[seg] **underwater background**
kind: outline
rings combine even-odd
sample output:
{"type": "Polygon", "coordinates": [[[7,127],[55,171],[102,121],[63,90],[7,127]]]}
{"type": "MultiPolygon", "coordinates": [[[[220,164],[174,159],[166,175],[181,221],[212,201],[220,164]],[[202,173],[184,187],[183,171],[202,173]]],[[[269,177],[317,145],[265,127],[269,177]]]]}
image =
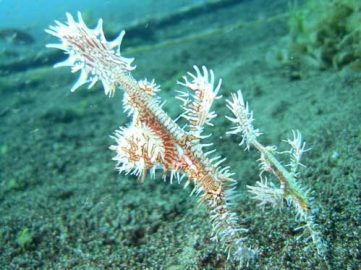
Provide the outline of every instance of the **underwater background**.
{"type": "Polygon", "coordinates": [[[104,19],[104,30],[108,39],[115,38],[122,29],[127,30],[122,46],[124,57],[135,57],[136,69],[133,73],[136,78],[154,78],[162,89],[160,95],[166,102],[163,109],[175,118],[182,112],[180,104],[174,97],[178,88],[176,82],[196,65],[213,69],[217,78],[223,78],[222,99],[216,101],[214,108],[218,115],[209,131],[218,153],[227,158],[226,162],[236,174],[239,195],[236,208],[244,227],[248,228],[246,244],[258,249],[258,257],[243,269],[359,269],[361,262],[361,192],[361,2],[354,0],[310,0],[306,1],[266,0],[193,0],[91,1],[1,0],[0,5],[0,269],[237,269],[216,244],[209,239],[211,228],[207,209],[199,204],[196,196],[189,197],[191,189],[178,184],[149,179],[142,183],[132,176],[119,175],[114,169],[113,154],[108,148],[114,141],[109,137],[115,129],[130,122],[122,108],[121,90],[111,100],[103,95],[101,83],[89,90],[84,87],[71,94],[70,89],[78,76],[66,68],[52,69],[54,64],[66,58],[60,51],[45,48],[45,44],[56,42],[43,31],[56,20],[65,22],[65,11],[74,14],[80,10],[86,23],[93,28],[100,17],[104,19]],[[264,144],[277,146],[279,151],[287,151],[287,145],[282,141],[292,136],[292,130],[299,130],[310,149],[303,157],[302,184],[311,190],[317,210],[316,221],[328,245],[327,260],[320,258],[310,243],[298,238],[300,232],[294,229],[300,226],[292,209],[287,207],[277,210],[267,206],[262,210],[247,191],[246,185],[254,185],[259,178],[258,153],[252,149],[246,152],[238,146],[239,138],[225,134],[231,125],[224,117],[230,114],[225,105],[225,99],[240,88],[254,113],[255,125],[264,134],[259,138],[264,144]]]}

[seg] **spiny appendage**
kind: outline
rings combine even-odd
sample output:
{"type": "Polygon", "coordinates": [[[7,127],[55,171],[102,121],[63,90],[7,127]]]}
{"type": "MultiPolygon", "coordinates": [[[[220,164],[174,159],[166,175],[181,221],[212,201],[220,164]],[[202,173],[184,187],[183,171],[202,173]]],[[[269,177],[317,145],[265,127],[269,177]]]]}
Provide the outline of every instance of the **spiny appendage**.
{"type": "Polygon", "coordinates": [[[117,168],[119,172],[130,173],[135,175],[144,180],[147,170],[154,166],[154,164],[163,162],[165,157],[165,150],[164,143],[160,137],[151,129],[144,125],[137,126],[132,126],[125,128],[121,128],[115,132],[113,138],[116,140],[117,144],[110,147],[110,149],[115,151],[117,155],[113,158],[117,163],[117,168]]]}
{"type": "Polygon", "coordinates": [[[89,29],[85,24],[79,11],[78,13],[78,22],[76,22],[71,14],[67,13],[66,14],[68,20],[66,25],[55,20],[55,24],[44,31],[60,39],[61,44],[46,44],[47,47],[60,49],[70,56],[66,60],[55,65],[54,67],[68,66],[71,67],[73,73],[79,71],[81,72],[78,80],[71,89],[72,92],[84,84],[89,83],[88,88],[91,88],[99,79],[102,83],[106,95],[110,96],[114,95],[115,90],[121,83],[121,77],[127,75],[135,68],[131,65],[134,59],[121,56],[120,51],[120,47],[125,31],[122,31],[115,40],[108,42],[105,37],[102,27],[102,19],[99,20],[97,26],[93,29],[89,29]]]}
{"type": "Polygon", "coordinates": [[[150,171],[152,177],[154,177],[156,168],[162,169],[164,176],[167,172],[171,172],[171,181],[173,180],[173,176],[176,176],[178,181],[186,167],[186,164],[177,151],[176,143],[168,133],[164,131],[159,123],[150,114],[146,119],[137,114],[133,117],[133,123],[128,128],[121,128],[115,132],[113,137],[117,143],[110,148],[115,151],[116,155],[113,159],[117,161],[117,169],[121,172],[129,173],[137,175],[143,181],[148,171],[150,171]]]}
{"type": "MultiPolygon", "coordinates": [[[[235,190],[235,182],[231,182],[225,183],[223,182],[217,191],[211,192],[204,190],[197,192],[201,194],[201,200],[207,204],[211,216],[212,230],[212,240],[219,243],[227,254],[227,260],[231,258],[234,261],[238,262],[240,266],[247,264],[256,257],[256,251],[249,248],[244,244],[248,230],[239,226],[240,222],[238,215],[233,211],[235,198],[236,195],[235,190]]],[[[203,189],[199,187],[198,189],[203,189]]]]}
{"type": "Polygon", "coordinates": [[[180,95],[176,97],[183,102],[182,106],[185,111],[181,116],[188,121],[190,133],[194,136],[199,138],[205,124],[212,126],[211,120],[217,116],[214,112],[210,111],[212,105],[215,100],[221,98],[221,96],[217,96],[221,86],[222,80],[220,79],[216,85],[213,70],[207,70],[206,66],[202,66],[202,72],[197,66],[193,66],[195,74],[189,72],[187,73],[191,80],[188,80],[187,76],[183,76],[183,82],[178,81],[178,84],[186,87],[189,91],[179,91],[180,95]]]}
{"type": "Polygon", "coordinates": [[[248,230],[239,226],[240,222],[238,215],[233,212],[236,194],[235,188],[237,183],[232,177],[233,173],[230,172],[228,167],[221,167],[218,162],[206,157],[198,157],[200,164],[193,172],[192,177],[198,179],[192,192],[200,196],[200,201],[208,206],[210,213],[212,226],[211,239],[221,245],[223,250],[227,253],[227,259],[238,262],[240,266],[247,264],[256,257],[256,251],[249,248],[244,243],[248,230]]]}
{"type": "Polygon", "coordinates": [[[193,180],[194,187],[190,195],[195,195],[199,197],[199,202],[203,204],[207,205],[211,218],[212,229],[211,234],[211,239],[219,244],[223,251],[227,252],[227,260],[230,259],[243,265],[255,258],[256,252],[245,245],[244,241],[246,237],[247,230],[239,226],[239,219],[237,214],[233,212],[236,193],[235,189],[236,183],[231,177],[232,173],[225,169],[219,167],[215,168],[211,163],[207,166],[200,162],[191,162],[192,154],[188,154],[186,164],[189,165],[185,167],[188,180],[185,186],[189,185],[189,180],[193,180]],[[219,173],[214,173],[216,171],[219,173]]]}
{"type": "Polygon", "coordinates": [[[138,122],[142,120],[139,117],[139,111],[143,111],[150,107],[157,108],[161,109],[164,104],[165,103],[161,103],[161,99],[156,95],[160,90],[160,86],[156,84],[154,78],[150,81],[144,79],[136,82],[138,87],[139,91],[134,91],[129,95],[126,91],[123,96],[123,101],[124,111],[128,113],[128,116],[134,116],[134,121],[138,122]]]}
{"type": "Polygon", "coordinates": [[[156,84],[154,79],[153,79],[150,81],[146,80],[148,79],[145,79],[138,81],[139,88],[148,95],[151,96],[155,96],[160,90],[160,86],[156,84]]]}
{"type": "Polygon", "coordinates": [[[243,145],[244,144],[247,151],[253,143],[261,134],[259,130],[253,127],[253,112],[249,110],[248,103],[244,102],[243,96],[241,91],[237,91],[236,95],[232,93],[232,101],[227,99],[227,107],[233,112],[234,118],[226,116],[226,118],[236,125],[232,127],[232,129],[226,134],[235,134],[242,133],[242,139],[239,145],[243,145]]]}
{"type": "Polygon", "coordinates": [[[227,134],[242,134],[242,140],[240,145],[245,144],[247,150],[252,146],[256,148],[260,153],[259,161],[261,170],[260,175],[260,179],[255,186],[247,186],[249,192],[253,195],[253,199],[259,201],[259,204],[263,209],[266,204],[270,204],[274,207],[279,208],[283,206],[285,201],[296,209],[297,218],[306,223],[302,228],[307,228],[320,256],[324,257],[326,248],[326,245],[322,239],[320,232],[316,230],[317,226],[314,220],[314,208],[312,204],[312,199],[309,195],[309,191],[302,187],[298,179],[299,177],[298,169],[305,166],[300,161],[304,152],[308,151],[299,131],[293,131],[293,138],[285,141],[292,147],[288,152],[282,152],[290,155],[290,162],[285,166],[280,163],[276,158],[277,150],[276,146],[264,146],[257,141],[257,137],[261,134],[258,129],[255,129],[252,124],[253,120],[253,113],[248,109],[248,105],[244,102],[241,90],[232,95],[232,100],[227,100],[228,107],[232,112],[235,118],[226,117],[236,125],[227,134]],[[262,175],[266,172],[275,176],[279,181],[279,188],[262,175]],[[287,166],[291,170],[286,170],[287,166]]]}

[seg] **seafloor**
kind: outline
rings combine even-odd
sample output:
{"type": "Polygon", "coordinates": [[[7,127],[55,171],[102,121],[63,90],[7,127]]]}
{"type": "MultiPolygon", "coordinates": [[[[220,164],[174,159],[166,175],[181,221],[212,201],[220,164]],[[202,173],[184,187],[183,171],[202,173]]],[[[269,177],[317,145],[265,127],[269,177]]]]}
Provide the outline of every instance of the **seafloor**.
{"type": "MultiPolygon", "coordinates": [[[[34,53],[27,41],[1,52],[0,103],[0,269],[236,269],[232,263],[226,263],[226,256],[209,240],[210,224],[206,208],[199,205],[197,197],[189,197],[191,188],[183,189],[183,185],[148,179],[142,184],[136,178],[120,175],[114,170],[113,153],[107,148],[113,142],[109,135],[120,125],[125,125],[129,120],[123,112],[120,90],[112,100],[104,96],[100,84],[91,90],[82,89],[71,95],[69,89],[77,77],[66,68],[55,70],[50,65],[64,58],[57,50],[43,49],[34,53]]],[[[267,8],[259,8],[265,1],[224,1],[230,4],[184,10],[171,16],[152,20],[143,28],[144,22],[127,26],[105,21],[114,28],[107,31],[110,37],[124,27],[130,29],[124,41],[124,55],[135,57],[137,68],[133,73],[136,78],[155,78],[162,87],[161,97],[167,100],[165,108],[173,117],[181,112],[175,100],[176,81],[196,64],[213,68],[217,76],[223,78],[222,95],[227,99],[231,92],[241,88],[254,113],[255,125],[264,133],[260,139],[265,144],[274,144],[285,150],[286,146],[283,140],[291,136],[293,130],[300,130],[311,150],[306,153],[303,160],[302,184],[311,189],[318,209],[316,220],[329,246],[327,263],[316,254],[312,245],[299,238],[295,230],[299,225],[292,209],[273,210],[267,207],[263,212],[246,191],[246,185],[255,183],[258,179],[257,153],[253,150],[246,152],[237,146],[239,139],[225,134],[231,124],[223,117],[229,114],[225,106],[225,99],[218,100],[214,106],[218,115],[209,131],[213,133],[212,139],[218,152],[224,156],[239,180],[237,210],[242,220],[242,226],[249,229],[246,245],[259,249],[258,257],[246,269],[358,269],[361,263],[360,250],[361,125],[361,74],[341,70],[309,71],[303,76],[295,77],[288,66],[270,67],[265,60],[265,55],[287,32],[287,5],[271,1],[267,8]]]]}

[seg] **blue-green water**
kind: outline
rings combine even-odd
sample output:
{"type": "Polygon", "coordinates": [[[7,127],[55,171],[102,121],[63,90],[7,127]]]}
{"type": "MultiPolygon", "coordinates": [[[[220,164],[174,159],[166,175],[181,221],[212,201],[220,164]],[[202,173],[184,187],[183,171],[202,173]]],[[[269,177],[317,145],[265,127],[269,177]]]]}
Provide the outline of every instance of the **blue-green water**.
{"type": "MultiPolygon", "coordinates": [[[[223,247],[210,240],[211,226],[208,210],[195,196],[189,197],[193,184],[184,189],[182,184],[164,182],[160,173],[155,179],[146,178],[143,184],[135,177],[117,173],[109,146],[115,142],[109,137],[118,126],[125,126],[131,122],[123,110],[122,90],[110,99],[105,96],[100,82],[88,91],[85,86],[73,93],[69,91],[79,75],[70,73],[69,68],[53,69],[52,65],[66,58],[61,51],[45,48],[45,44],[58,42],[44,31],[54,20],[65,21],[65,12],[82,12],[85,22],[93,28],[99,18],[104,18],[104,30],[108,39],[114,38],[123,28],[127,32],[122,45],[122,55],[135,58],[135,79],[154,78],[161,87],[160,97],[168,102],[162,108],[174,119],[182,112],[181,104],[174,98],[180,88],[177,83],[195,64],[213,69],[217,78],[223,78],[221,93],[224,97],[216,101],[213,108],[219,114],[205,131],[213,136],[205,141],[211,142],[235,174],[237,196],[234,208],[241,226],[248,229],[245,244],[259,251],[255,259],[241,269],[357,269],[360,262],[360,213],[361,155],[360,102],[361,78],[358,54],[350,51],[350,42],[358,37],[344,38],[337,50],[325,50],[331,47],[330,37],[318,35],[318,41],[305,48],[299,31],[290,35],[289,23],[293,9],[285,1],[103,1],[18,1],[2,0],[0,4],[0,247],[0,269],[238,269],[235,262],[228,260],[223,247]],[[240,88],[254,115],[254,124],[264,134],[258,139],[265,145],[276,145],[280,153],[289,149],[284,140],[292,137],[292,130],[299,130],[310,149],[303,155],[299,179],[301,185],[310,189],[315,220],[328,248],[324,259],[319,256],[311,240],[299,238],[303,230],[292,206],[277,210],[267,205],[263,211],[247,190],[247,185],[254,185],[259,179],[258,154],[254,148],[244,152],[238,145],[240,138],[226,134],[231,125],[224,116],[231,116],[224,102],[240,88]],[[289,49],[292,41],[298,40],[297,48],[289,49]]],[[[286,164],[289,156],[279,153],[278,159],[286,164]]],[[[349,8],[343,15],[357,20],[349,8]]],[[[267,176],[277,185],[277,179],[267,176]]]]}

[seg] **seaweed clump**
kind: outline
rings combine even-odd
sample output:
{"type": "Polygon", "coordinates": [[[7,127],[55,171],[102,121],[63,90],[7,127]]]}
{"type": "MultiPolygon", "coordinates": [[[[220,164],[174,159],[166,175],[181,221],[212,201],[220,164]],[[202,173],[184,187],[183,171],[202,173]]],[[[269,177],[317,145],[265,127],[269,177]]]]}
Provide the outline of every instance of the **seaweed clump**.
{"type": "Polygon", "coordinates": [[[340,70],[346,67],[356,70],[361,70],[361,0],[307,0],[302,7],[293,9],[290,13],[288,23],[290,34],[283,41],[283,45],[279,48],[270,52],[267,56],[268,62],[282,64],[288,64],[294,69],[310,68],[311,67],[321,70],[333,68],[340,70]]]}

